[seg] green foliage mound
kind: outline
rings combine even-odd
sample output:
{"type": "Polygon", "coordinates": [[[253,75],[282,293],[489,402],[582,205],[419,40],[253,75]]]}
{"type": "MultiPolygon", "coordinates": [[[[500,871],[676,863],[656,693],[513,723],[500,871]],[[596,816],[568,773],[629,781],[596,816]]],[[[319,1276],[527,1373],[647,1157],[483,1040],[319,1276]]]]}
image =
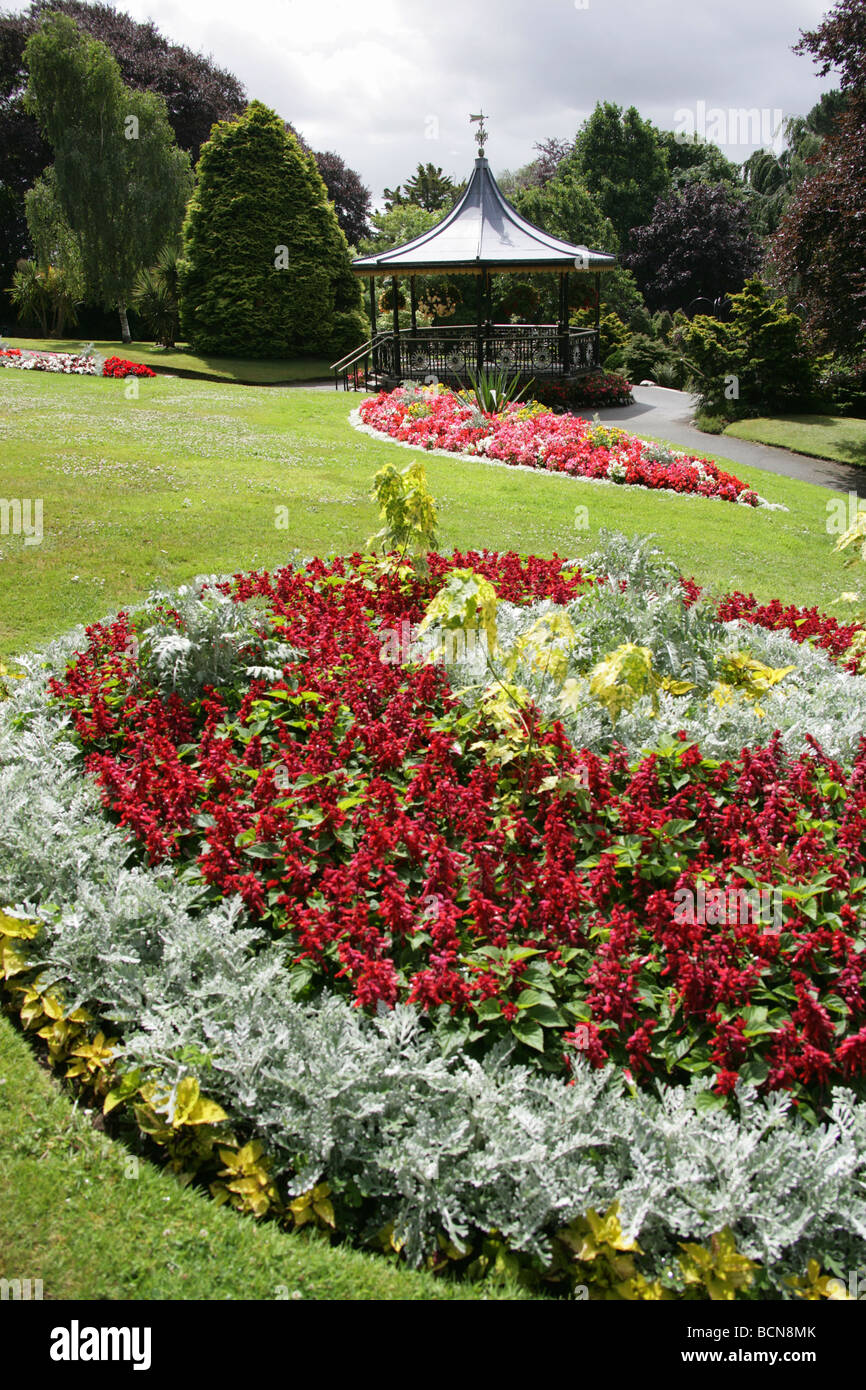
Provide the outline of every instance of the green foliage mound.
{"type": "Polygon", "coordinates": [[[351,271],[348,247],[312,155],[306,154],[275,112],[255,101],[238,121],[217,123],[197,165],[197,186],[186,217],[180,278],[182,332],[197,352],[265,358],[298,355],[338,355],[363,339],[365,326],[359,312],[361,290],[351,271]]]}

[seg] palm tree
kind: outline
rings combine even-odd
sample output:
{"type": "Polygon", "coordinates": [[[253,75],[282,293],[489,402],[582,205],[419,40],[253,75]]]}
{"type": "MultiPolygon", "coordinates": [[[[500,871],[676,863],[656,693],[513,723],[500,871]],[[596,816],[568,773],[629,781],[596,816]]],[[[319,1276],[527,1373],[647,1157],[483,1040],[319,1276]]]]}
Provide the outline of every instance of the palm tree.
{"type": "Polygon", "coordinates": [[[72,326],[77,322],[76,302],[69,288],[67,277],[61,268],[49,264],[45,269],[40,269],[34,260],[19,260],[11,287],[7,292],[17,309],[19,318],[35,318],[39,324],[43,337],[59,338],[63,336],[68,322],[72,326]]]}
{"type": "Polygon", "coordinates": [[[180,331],[179,318],[178,275],[179,250],[176,243],[169,243],[162,250],[155,265],[141,272],[137,279],[132,299],[132,305],[144,320],[153,335],[154,341],[167,348],[174,347],[180,331]]]}

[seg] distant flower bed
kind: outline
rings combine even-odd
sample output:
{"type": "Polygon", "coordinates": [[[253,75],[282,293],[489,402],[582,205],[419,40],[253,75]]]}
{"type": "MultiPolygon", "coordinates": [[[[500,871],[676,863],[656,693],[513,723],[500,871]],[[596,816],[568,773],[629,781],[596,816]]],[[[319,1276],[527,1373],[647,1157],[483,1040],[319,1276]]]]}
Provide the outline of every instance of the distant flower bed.
{"type": "Polygon", "coordinates": [[[482,413],[468,393],[456,393],[441,387],[405,386],[365,401],[358,412],[364,425],[404,443],[456,453],[473,454],[505,464],[545,469],[587,479],[713,497],[754,507],[766,504],[746,483],[706,459],[642,440],[618,428],[594,423],[569,415],[556,415],[537,403],[509,404],[501,414],[482,413]]]}
{"type": "MultiPolygon", "coordinates": [[[[61,374],[98,375],[97,360],[93,355],[36,351],[31,352],[15,348],[0,349],[0,367],[52,372],[61,374]]],[[[148,366],[114,356],[104,361],[101,372],[102,377],[126,378],[131,375],[138,377],[155,377],[156,373],[148,366]]]]}
{"type": "Polygon", "coordinates": [[[537,380],[532,388],[535,399],[552,408],[563,409],[574,408],[578,409],[625,405],[633,402],[632,385],[624,375],[612,372],[600,372],[586,375],[568,382],[553,380],[537,380]]]}

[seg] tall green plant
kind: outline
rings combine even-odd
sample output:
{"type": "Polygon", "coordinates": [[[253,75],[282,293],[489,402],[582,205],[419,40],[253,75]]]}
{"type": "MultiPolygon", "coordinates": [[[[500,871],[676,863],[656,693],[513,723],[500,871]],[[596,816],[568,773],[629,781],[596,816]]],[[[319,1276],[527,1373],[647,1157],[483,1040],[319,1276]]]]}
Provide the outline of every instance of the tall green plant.
{"type": "Polygon", "coordinates": [[[58,267],[49,265],[42,269],[32,260],[21,260],[18,264],[11,287],[7,292],[21,319],[35,319],[39,324],[43,337],[61,337],[68,323],[73,324],[77,323],[76,302],[64,271],[58,267]]]}
{"type": "Polygon", "coordinates": [[[167,238],[178,231],[193,179],[188,155],[176,146],[163,99],[152,92],[133,91],[123,83],[117,62],[104,44],[91,40],[66,15],[52,15],[28,41],[24,55],[29,72],[26,102],[54,150],[54,179],[59,205],[80,246],[84,279],[89,297],[118,311],[123,342],[131,341],[127,310],[137,273],[155,261],[167,238]]]}
{"type": "Polygon", "coordinates": [[[335,356],[362,341],[368,328],[360,313],[360,284],[352,272],[347,243],[313,156],[304,150],[276,113],[255,100],[239,120],[216,124],[197,165],[197,185],[184,226],[180,280],[182,329],[195,350],[262,358],[333,352],[335,356]]]}
{"type": "Polygon", "coordinates": [[[175,245],[169,245],[164,248],[154,265],[140,272],[136,281],[131,302],[153,335],[154,341],[167,348],[173,347],[178,339],[180,330],[179,311],[179,254],[175,245]]]}
{"type": "Polygon", "coordinates": [[[428,488],[425,471],[421,462],[415,461],[399,472],[390,463],[377,472],[371,496],[379,505],[383,526],[367,543],[367,548],[373,550],[379,543],[388,554],[396,552],[398,569],[408,556],[414,561],[415,569],[424,574],[428,572],[427,555],[437,544],[437,516],[435,502],[428,488]]]}
{"type": "Polygon", "coordinates": [[[476,372],[469,367],[468,374],[479,409],[488,413],[501,412],[508,403],[520,401],[534,382],[534,378],[529,380],[519,391],[520,373],[515,373],[510,379],[505,369],[488,370],[482,369],[476,372]]]}

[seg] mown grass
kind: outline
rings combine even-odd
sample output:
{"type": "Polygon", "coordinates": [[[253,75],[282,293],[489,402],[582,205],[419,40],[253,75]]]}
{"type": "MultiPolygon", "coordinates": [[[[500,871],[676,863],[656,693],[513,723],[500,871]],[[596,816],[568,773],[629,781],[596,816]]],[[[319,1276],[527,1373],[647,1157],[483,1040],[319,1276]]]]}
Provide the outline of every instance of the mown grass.
{"type": "MultiPolygon", "coordinates": [[[[285,359],[263,360],[216,356],[202,356],[183,350],[183,344],[171,350],[149,342],[133,342],[125,345],[120,341],[98,340],[92,346],[105,357],[116,356],[146,364],[160,371],[188,373],[207,379],[264,385],[298,381],[308,381],[331,377],[330,359],[309,357],[285,359]]],[[[10,338],[5,341],[11,346],[31,351],[78,352],[85,345],[83,340],[10,338]]]]}
{"type": "Polygon", "coordinates": [[[351,1299],[416,1300],[497,1297],[507,1291],[449,1282],[396,1265],[379,1256],[284,1232],[272,1224],[257,1224],[215,1204],[202,1191],[181,1187],[173,1178],[93,1127],[93,1115],[73,1105],[53,1077],[38,1065],[27,1042],[5,1017],[0,1020],[0,1278],[42,1280],[44,1299],[221,1300],[351,1299]]]}
{"type": "MultiPolygon", "coordinates": [[[[305,555],[358,549],[379,524],[369,493],[375,471],[388,461],[402,467],[414,454],[352,430],[346,417],[362,397],[341,392],[267,389],[159,378],[138,383],[137,399],[122,381],[0,372],[0,499],[43,499],[43,543],[28,545],[23,535],[0,535],[0,656],[32,648],[79,622],[88,622],[145,596],[151,587],[181,583],[203,573],[278,566],[296,550],[305,555]]],[[[774,512],[664,493],[629,489],[431,455],[425,459],[429,481],[439,507],[442,546],[506,548],[572,557],[590,551],[602,526],[636,535],[655,532],[684,573],[717,591],[740,588],[758,595],[829,606],[846,586],[839,557],[831,557],[827,505],[834,494],[815,486],[726,463],[770,500],[783,502],[790,511],[774,512]]]]}
{"type": "Polygon", "coordinates": [[[728,426],[723,433],[744,439],[785,448],[809,456],[851,464],[866,466],[866,420],[839,416],[806,414],[745,420],[728,426]]]}

